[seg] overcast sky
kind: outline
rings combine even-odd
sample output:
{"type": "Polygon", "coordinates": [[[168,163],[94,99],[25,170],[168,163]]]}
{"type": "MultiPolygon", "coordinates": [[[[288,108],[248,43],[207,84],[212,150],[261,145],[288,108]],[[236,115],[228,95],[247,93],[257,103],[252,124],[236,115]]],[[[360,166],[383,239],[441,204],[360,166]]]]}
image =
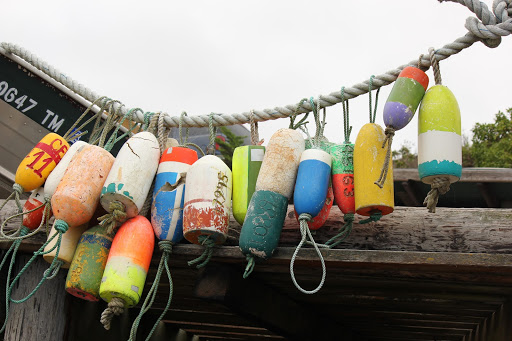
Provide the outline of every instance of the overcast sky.
{"type": "MultiPolygon", "coordinates": [[[[302,98],[338,91],[343,86],[351,86],[417,58],[431,47],[438,48],[464,35],[466,17],[475,15],[458,3],[440,3],[436,0],[300,1],[95,1],[3,1],[0,25],[0,40],[20,45],[99,94],[120,100],[129,107],[140,107],[148,111],[163,111],[174,117],[184,111],[191,115],[204,115],[214,112],[227,114],[296,103],[302,98]]],[[[512,51],[512,36],[507,36],[498,48],[490,49],[480,42],[440,63],[443,84],[450,88],[458,100],[461,111],[463,133],[468,135],[476,122],[491,122],[496,113],[512,106],[512,99],[509,76],[512,51]]],[[[350,116],[353,127],[352,142],[361,127],[368,122],[368,94],[350,101],[350,116]]],[[[326,137],[333,142],[341,142],[343,138],[342,107],[337,105],[327,109],[326,137]]],[[[395,134],[394,150],[406,141],[416,151],[417,137],[417,113],[414,120],[395,134]]],[[[289,124],[288,118],[260,124],[260,136],[268,140],[274,131],[289,124]]],[[[381,89],[376,123],[383,124],[382,109],[391,89],[391,84],[381,89]]],[[[433,76],[430,69],[428,73],[433,85],[433,76]]],[[[484,1],[491,9],[492,1],[484,1]]]]}

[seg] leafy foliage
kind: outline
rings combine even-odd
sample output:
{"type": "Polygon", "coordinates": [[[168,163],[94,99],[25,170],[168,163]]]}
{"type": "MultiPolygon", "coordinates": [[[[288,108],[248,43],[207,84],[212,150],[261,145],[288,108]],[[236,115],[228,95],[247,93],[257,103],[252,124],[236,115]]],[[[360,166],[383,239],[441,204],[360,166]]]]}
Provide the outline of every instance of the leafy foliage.
{"type": "Polygon", "coordinates": [[[411,150],[407,143],[402,145],[398,151],[392,151],[393,164],[393,168],[416,168],[418,164],[417,154],[411,152],[411,150]]]}
{"type": "Polygon", "coordinates": [[[474,161],[475,167],[503,167],[508,168],[512,167],[512,108],[508,108],[506,114],[500,111],[495,115],[495,122],[486,124],[476,123],[474,128],[472,129],[473,135],[471,150],[471,155],[474,161]]]}
{"type": "Polygon", "coordinates": [[[218,150],[220,151],[222,158],[226,164],[231,170],[232,166],[232,159],[234,151],[237,147],[244,145],[244,140],[246,136],[238,136],[226,127],[221,126],[220,130],[225,137],[225,141],[218,137],[215,138],[215,142],[218,146],[218,150]]]}

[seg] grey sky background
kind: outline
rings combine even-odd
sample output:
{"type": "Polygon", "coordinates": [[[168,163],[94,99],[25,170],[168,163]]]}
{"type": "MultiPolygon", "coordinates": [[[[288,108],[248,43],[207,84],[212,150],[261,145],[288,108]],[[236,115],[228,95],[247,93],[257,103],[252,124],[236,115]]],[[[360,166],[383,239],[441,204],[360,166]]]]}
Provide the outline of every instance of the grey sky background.
{"type": "MultiPolygon", "coordinates": [[[[20,45],[99,94],[120,100],[129,107],[140,107],[147,111],[163,111],[174,117],[184,111],[191,115],[203,115],[214,112],[227,114],[297,103],[301,98],[331,93],[387,71],[427,53],[429,47],[438,48],[467,33],[464,25],[466,18],[475,15],[458,3],[440,3],[434,0],[300,1],[93,1],[3,1],[0,40],[20,45]]],[[[440,63],[443,84],[450,88],[458,100],[461,111],[463,133],[470,136],[470,131],[476,122],[491,122],[495,114],[512,106],[509,72],[512,53],[512,36],[507,36],[495,50],[478,43],[440,63]]],[[[369,119],[368,94],[350,100],[351,140],[355,140],[358,131],[369,119]]],[[[327,109],[326,137],[333,142],[341,142],[343,138],[342,108],[339,104],[327,109]]],[[[394,149],[406,142],[416,151],[417,137],[417,113],[412,123],[395,134],[394,149]]],[[[276,129],[288,126],[288,118],[260,123],[260,136],[267,141],[276,129]]],[[[393,85],[388,85],[381,90],[376,122],[383,125],[382,108],[393,85]]],[[[430,86],[434,84],[433,75],[429,69],[430,86]]],[[[485,1],[490,9],[493,1],[485,1]]]]}

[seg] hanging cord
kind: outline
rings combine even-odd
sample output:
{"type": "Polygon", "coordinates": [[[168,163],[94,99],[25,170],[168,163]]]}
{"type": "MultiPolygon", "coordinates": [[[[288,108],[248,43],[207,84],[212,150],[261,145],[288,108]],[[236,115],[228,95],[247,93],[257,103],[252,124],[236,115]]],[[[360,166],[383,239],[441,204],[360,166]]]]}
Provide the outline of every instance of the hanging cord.
{"type": "Polygon", "coordinates": [[[133,114],[138,111],[142,112],[142,109],[138,108],[132,108],[125,114],[117,125],[117,126],[113,133],[112,133],[105,146],[105,150],[109,151],[113,148],[116,143],[120,141],[126,137],[130,137],[133,135],[133,131],[137,128],[137,125],[133,124],[133,114]],[[129,121],[129,126],[127,131],[121,135],[122,136],[117,137],[117,133],[127,118],[129,121]]]}
{"type": "Polygon", "coordinates": [[[158,243],[159,247],[162,252],[162,254],[155,278],[138,315],[131,328],[129,341],[135,341],[138,327],[143,316],[152,306],[156,297],[157,292],[163,270],[165,268],[169,283],[169,294],[166,306],[154,324],[153,327],[147,336],[145,341],[149,341],[154,331],[169,309],[172,300],[173,292],[173,284],[168,262],[170,254],[172,253],[172,248],[173,244],[168,240],[163,240],[158,243]]]}
{"type": "Polygon", "coordinates": [[[194,143],[188,142],[189,133],[189,129],[188,126],[185,130],[186,132],[184,141],[182,135],[183,124],[183,120],[186,115],[187,117],[187,112],[183,111],[180,116],[179,127],[178,125],[179,137],[179,143],[181,147],[189,147],[189,146],[193,147],[198,151],[199,151],[202,156],[205,156],[205,154],[201,147],[194,143]]]}
{"type": "MultiPolygon", "coordinates": [[[[27,211],[18,213],[11,216],[4,220],[0,227],[0,239],[10,241],[22,240],[30,237],[38,233],[45,223],[48,227],[48,222],[50,218],[51,208],[51,203],[50,198],[45,196],[44,203],[32,209],[27,211]],[[4,230],[6,226],[9,221],[18,217],[29,214],[42,208],[44,205],[44,209],[41,222],[39,226],[28,234],[29,230],[23,235],[19,234],[20,229],[9,235],[5,234],[4,230]]],[[[21,228],[25,228],[22,225],[21,228]]]]}
{"type": "MultiPolygon", "coordinates": [[[[430,213],[435,213],[438,200],[440,195],[446,194],[450,189],[450,179],[445,176],[436,176],[433,180],[431,184],[431,189],[428,193],[424,200],[423,205],[425,205],[430,213]]],[[[434,73],[436,85],[442,85],[442,81],[439,66],[438,60],[436,58],[435,51],[433,48],[429,48],[429,55],[431,62],[432,68],[434,73]]]]}
{"type": "Polygon", "coordinates": [[[141,127],[141,131],[146,131],[149,127],[150,121],[152,117],[155,113],[153,112],[145,112],[143,118],[143,123],[141,127]]]}
{"type": "MultiPolygon", "coordinates": [[[[10,284],[9,283],[12,273],[15,261],[14,257],[12,256],[8,271],[6,290],[6,308],[5,319],[2,327],[0,330],[0,334],[4,331],[7,323],[9,311],[9,302],[16,303],[23,303],[32,297],[46,280],[54,278],[57,274],[63,264],[63,261],[57,259],[60,251],[62,236],[68,229],[68,224],[61,220],[56,220],[54,225],[56,231],[33,255],[20,271],[10,284]],[[11,297],[12,291],[18,280],[35,259],[39,256],[50,253],[56,249],[56,254],[50,266],[43,274],[43,276],[40,281],[32,291],[25,297],[21,299],[14,299],[11,297]],[[57,236],[57,243],[49,250],[44,252],[44,248],[57,236]]],[[[13,256],[17,252],[20,242],[17,242],[15,247],[13,250],[13,256]]],[[[21,234],[27,231],[24,228],[20,233],[21,234]]]]}
{"type": "Polygon", "coordinates": [[[307,98],[302,98],[299,102],[296,106],[296,107],[293,113],[289,116],[290,120],[289,129],[291,129],[295,130],[308,123],[310,122],[305,121],[309,115],[309,111],[307,111],[305,115],[304,115],[301,120],[299,120],[296,125],[295,122],[296,117],[301,109],[302,108],[303,108],[304,103],[307,103],[307,98]]]}
{"type": "Polygon", "coordinates": [[[354,214],[350,213],[348,213],[344,215],[344,222],[345,222],[343,226],[338,233],[338,234],[331,238],[326,242],[323,244],[327,247],[332,249],[345,240],[346,240],[352,231],[354,218],[354,214]]]}
{"type": "Polygon", "coordinates": [[[196,268],[199,269],[207,265],[211,258],[213,253],[213,249],[215,245],[215,240],[211,239],[211,235],[199,235],[198,240],[199,244],[205,246],[205,250],[204,251],[200,256],[195,259],[188,262],[189,267],[190,266],[200,263],[201,264],[196,265],[196,268]]]}
{"type": "Polygon", "coordinates": [[[373,81],[375,77],[374,75],[371,75],[368,86],[369,100],[369,109],[370,123],[375,123],[377,107],[378,103],[378,98],[380,90],[380,86],[377,90],[375,97],[375,104],[374,108],[372,108],[372,96],[371,92],[373,88],[373,81]],[[372,109],[373,109],[373,113],[372,114],[372,109]]]}
{"type": "Polygon", "coordinates": [[[376,211],[376,212],[370,214],[369,218],[362,220],[359,221],[359,224],[366,224],[371,222],[375,222],[379,221],[382,217],[382,213],[380,211],[376,211]]]}
{"type": "Polygon", "coordinates": [[[95,114],[94,114],[81,125],[77,129],[76,127],[79,123],[81,121],[87,116],[94,106],[108,98],[105,96],[101,96],[90,104],[84,112],[73,124],[64,135],[63,138],[68,142],[79,138],[88,133],[88,131],[80,132],[87,125],[94,120],[101,118],[102,111],[100,110],[95,114]]]}
{"type": "Polygon", "coordinates": [[[216,131],[216,127],[213,126],[213,116],[217,114],[213,113],[209,114],[209,144],[207,150],[207,154],[210,155],[215,155],[215,143],[216,131]]]}
{"type": "Polygon", "coordinates": [[[291,259],[290,266],[290,273],[292,281],[296,287],[299,291],[305,294],[314,294],[318,292],[322,287],[325,281],[326,273],[326,269],[324,260],[318,246],[315,242],[312,236],[308,226],[307,222],[312,220],[312,216],[307,213],[302,213],[299,217],[300,230],[302,238],[293,255],[291,259]],[[321,280],[318,286],[314,289],[310,291],[303,289],[297,282],[295,278],[294,270],[294,266],[295,260],[300,250],[308,237],[315,249],[318,255],[321,262],[322,270],[322,275],[321,280]]]}
{"type": "Polygon", "coordinates": [[[247,254],[246,257],[247,263],[243,276],[244,280],[245,279],[253,272],[255,265],[255,259],[253,255],[251,254],[247,254]]]}
{"type": "Polygon", "coordinates": [[[113,108],[115,103],[119,103],[121,102],[109,99],[101,106],[99,113],[105,113],[107,116],[105,120],[101,120],[101,114],[98,116],[92,131],[89,138],[89,143],[93,145],[97,145],[103,148],[104,141],[108,132],[114,127],[116,118],[113,114],[113,108]]]}
{"type": "Polygon", "coordinates": [[[344,143],[349,144],[350,144],[350,135],[352,130],[352,126],[350,126],[349,121],[349,103],[348,99],[345,99],[345,88],[344,85],[341,89],[340,94],[343,111],[344,127],[344,143]]]}
{"type": "Polygon", "coordinates": [[[254,145],[262,145],[264,141],[263,138],[261,141],[259,138],[258,126],[258,122],[254,120],[254,110],[251,110],[250,119],[251,144],[254,145]]]}
{"type": "MultiPolygon", "coordinates": [[[[317,101],[316,110],[316,115],[314,116],[315,120],[316,129],[315,133],[315,137],[314,137],[317,148],[319,148],[321,142],[324,138],[323,134],[325,129],[326,121],[326,109],[324,106],[323,111],[323,116],[321,121],[320,118],[320,94],[317,101]]],[[[312,97],[311,96],[310,101],[312,101],[312,97]]]]}
{"type": "MultiPolygon", "coordinates": [[[[18,214],[22,213],[23,211],[23,206],[21,205],[20,196],[24,193],[24,189],[23,188],[20,184],[14,183],[12,187],[13,188],[13,192],[8,196],[0,206],[0,212],[10,200],[14,199],[17,207],[18,209],[18,214]]],[[[4,221],[1,226],[1,233],[0,238],[4,238],[8,237],[4,234],[3,230],[4,226],[6,223],[6,221],[4,221]]]]}

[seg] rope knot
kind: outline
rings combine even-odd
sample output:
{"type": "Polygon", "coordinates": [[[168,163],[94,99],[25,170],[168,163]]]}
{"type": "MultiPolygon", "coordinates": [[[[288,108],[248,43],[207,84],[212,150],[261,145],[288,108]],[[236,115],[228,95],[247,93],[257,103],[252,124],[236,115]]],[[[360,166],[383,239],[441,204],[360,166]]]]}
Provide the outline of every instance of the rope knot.
{"type": "Polygon", "coordinates": [[[438,202],[439,196],[447,193],[450,189],[450,181],[448,177],[439,176],[434,178],[431,184],[431,189],[425,198],[423,203],[428,209],[430,213],[434,213],[438,202]]]}
{"type": "Polygon", "coordinates": [[[64,233],[68,231],[69,225],[64,221],[60,219],[57,219],[55,222],[54,226],[55,230],[63,234],[64,233]]]}
{"type": "Polygon", "coordinates": [[[117,226],[121,225],[125,220],[126,222],[127,215],[125,211],[125,206],[121,202],[117,201],[112,201],[109,205],[109,213],[98,218],[99,224],[105,228],[107,234],[111,234],[117,226]]]}
{"type": "Polygon", "coordinates": [[[359,221],[359,224],[366,224],[371,222],[375,222],[379,221],[382,217],[382,213],[379,211],[374,213],[373,213],[366,219],[359,221]]]}
{"type": "Polygon", "coordinates": [[[171,241],[167,240],[161,240],[163,241],[159,241],[158,244],[160,250],[166,253],[172,253],[172,249],[173,245],[171,241]]]}
{"type": "Polygon", "coordinates": [[[303,220],[308,221],[308,222],[312,220],[313,218],[311,214],[307,213],[304,213],[300,214],[298,218],[300,222],[300,220],[303,220]]]}
{"type": "Polygon", "coordinates": [[[344,218],[343,218],[345,222],[346,223],[353,222],[355,218],[355,214],[351,213],[346,213],[345,215],[344,213],[344,218]]]}
{"type": "Polygon", "coordinates": [[[16,183],[14,183],[12,187],[15,192],[19,195],[23,194],[24,190],[22,186],[20,184],[16,183]]]}
{"type": "Polygon", "coordinates": [[[125,308],[125,303],[123,299],[118,297],[113,297],[111,301],[108,303],[108,307],[102,312],[101,316],[100,321],[106,330],[110,329],[111,322],[114,316],[119,315],[123,313],[125,308]]]}

